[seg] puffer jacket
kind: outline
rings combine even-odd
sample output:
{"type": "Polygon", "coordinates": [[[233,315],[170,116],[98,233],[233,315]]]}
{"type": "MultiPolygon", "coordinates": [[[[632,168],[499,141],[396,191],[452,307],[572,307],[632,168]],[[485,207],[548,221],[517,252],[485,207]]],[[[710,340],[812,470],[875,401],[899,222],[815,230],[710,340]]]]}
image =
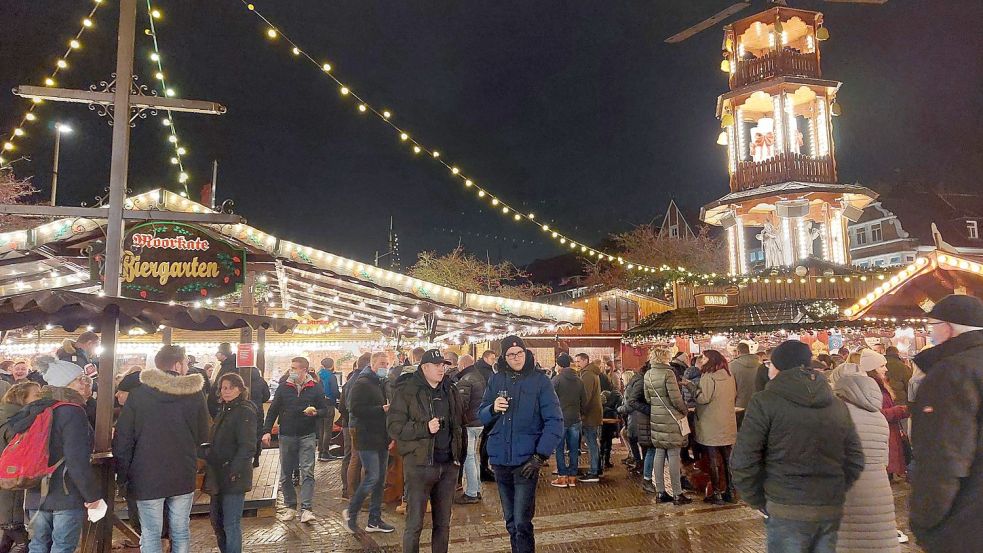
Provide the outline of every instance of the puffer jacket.
{"type": "Polygon", "coordinates": [[[252,462],[257,444],[255,435],[258,418],[254,404],[240,396],[231,402],[219,404],[219,410],[211,429],[210,445],[204,455],[206,462],[206,469],[203,490],[211,495],[244,493],[251,490],[253,469],[252,462]]]}
{"type": "Polygon", "coordinates": [[[487,384],[486,380],[476,365],[471,365],[459,373],[456,384],[456,388],[460,396],[462,407],[462,416],[466,427],[482,427],[481,423],[477,416],[477,412],[487,384]]]}
{"type": "MultiPolygon", "coordinates": [[[[431,433],[428,426],[436,412],[432,396],[432,388],[425,378],[422,371],[417,370],[404,379],[400,379],[394,387],[393,400],[386,419],[386,429],[390,438],[396,442],[397,449],[407,466],[434,464],[434,448],[437,436],[431,433]]],[[[463,432],[462,428],[463,410],[460,396],[451,381],[450,377],[445,376],[438,385],[443,396],[447,398],[450,416],[446,422],[449,426],[450,434],[450,452],[454,463],[460,465],[463,461],[463,432]]]]}
{"type": "Polygon", "coordinates": [[[656,364],[645,374],[644,383],[644,389],[645,399],[648,403],[651,411],[649,420],[651,433],[651,446],[661,449],[673,449],[685,446],[688,438],[682,435],[676,419],[687,415],[687,409],[682,397],[674,371],[666,364],[656,364]]]}
{"type": "Polygon", "coordinates": [[[737,392],[735,378],[723,369],[716,372],[702,375],[698,385],[698,390],[694,393],[696,404],[696,442],[706,446],[725,446],[734,444],[737,436],[737,426],[735,409],[737,392]]]}
{"type": "Polygon", "coordinates": [[[645,398],[644,381],[644,375],[639,371],[629,383],[626,389],[624,403],[619,412],[628,416],[628,436],[637,438],[641,447],[652,447],[650,416],[650,407],[645,398]]]}
{"type": "Polygon", "coordinates": [[[587,401],[588,407],[582,418],[583,427],[598,427],[602,424],[603,414],[603,409],[601,395],[602,390],[600,379],[605,378],[599,362],[595,361],[588,364],[581,372],[581,376],[587,396],[587,401]]]}
{"type": "Polygon", "coordinates": [[[911,478],[912,492],[910,499],[911,526],[921,544],[929,553],[958,551],[968,552],[971,543],[975,553],[983,551],[983,475],[983,331],[973,331],[962,334],[917,355],[914,361],[926,375],[919,387],[913,410],[913,444],[914,460],[911,478]]]}
{"type": "Polygon", "coordinates": [[[862,444],[865,463],[864,470],[852,488],[848,491],[838,534],[836,552],[841,553],[896,553],[900,551],[900,545],[897,539],[894,499],[886,471],[888,456],[888,423],[880,411],[881,392],[876,382],[866,375],[854,374],[839,377],[833,387],[834,394],[845,402],[862,444]]]}
{"type": "Polygon", "coordinates": [[[846,494],[864,469],[864,456],[862,446],[846,406],[842,401],[835,399],[825,377],[811,368],[794,368],[779,372],[763,391],[753,396],[746,412],[731,458],[732,481],[745,502],[778,518],[802,521],[817,521],[840,520],[846,494]]]}
{"type": "MultiPolygon", "coordinates": [[[[354,379],[350,392],[350,397],[346,400],[348,405],[350,427],[356,430],[356,449],[363,450],[383,450],[388,447],[390,441],[387,435],[387,414],[384,406],[387,402],[384,391],[382,379],[368,367],[360,372],[354,379]]],[[[398,381],[403,382],[412,377],[414,373],[403,373],[398,381]]]]}
{"type": "MultiPolygon", "coordinates": [[[[0,526],[25,523],[23,506],[24,496],[24,490],[0,490],[0,526]]],[[[8,420],[21,410],[22,406],[10,403],[1,403],[0,408],[0,452],[6,447],[15,434],[7,424],[8,420]]]]}
{"type": "Polygon", "coordinates": [[[552,384],[546,375],[535,368],[535,361],[533,353],[526,350],[525,363],[521,371],[513,371],[501,356],[496,364],[498,372],[489,381],[479,412],[479,417],[483,425],[490,426],[486,447],[491,465],[508,466],[520,466],[535,453],[545,459],[554,453],[564,434],[564,422],[558,399],[552,384]],[[492,408],[501,391],[507,391],[510,398],[509,409],[504,413],[495,413],[492,408]]]}

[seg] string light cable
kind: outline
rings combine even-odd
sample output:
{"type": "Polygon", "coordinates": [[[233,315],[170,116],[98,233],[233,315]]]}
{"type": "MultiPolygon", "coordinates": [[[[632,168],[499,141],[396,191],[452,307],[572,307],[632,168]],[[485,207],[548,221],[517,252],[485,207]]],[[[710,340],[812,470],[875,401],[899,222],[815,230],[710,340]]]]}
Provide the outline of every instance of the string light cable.
{"type": "MultiPolygon", "coordinates": [[[[173,97],[177,93],[167,85],[166,74],[163,67],[163,57],[160,52],[157,27],[154,21],[162,17],[162,12],[152,4],[151,0],[146,1],[149,28],[145,32],[152,40],[153,51],[150,56],[150,60],[155,68],[154,79],[159,85],[161,94],[166,97],[173,97]]],[[[181,195],[187,197],[188,193],[187,183],[189,176],[183,165],[183,157],[187,154],[187,150],[179,139],[174,117],[169,108],[161,122],[168,130],[167,139],[174,149],[174,153],[169,162],[178,168],[178,182],[183,188],[181,195]]]]}
{"type": "MultiPolygon", "coordinates": [[[[80,29],[68,42],[67,48],[64,54],[56,60],[54,68],[42,81],[43,86],[56,87],[56,78],[61,71],[67,70],[69,66],[68,61],[73,52],[82,48],[81,38],[87,30],[91,30],[95,25],[95,17],[96,13],[103,3],[103,0],[92,0],[93,4],[87,15],[82,19],[80,29]]],[[[41,103],[41,99],[34,99],[29,107],[21,117],[19,124],[12,130],[8,138],[0,147],[0,169],[11,163],[2,154],[15,151],[17,139],[27,136],[27,132],[24,130],[28,123],[36,123],[39,118],[35,112],[37,105],[41,103]]]]}
{"type": "Polygon", "coordinates": [[[266,27],[265,34],[270,41],[282,41],[288,45],[293,56],[310,62],[339,87],[339,92],[342,97],[355,99],[356,109],[360,114],[374,115],[396,133],[400,141],[410,148],[415,155],[428,157],[441,165],[464,184],[465,188],[472,190],[480,200],[489,202],[491,206],[516,222],[527,222],[535,225],[549,238],[571,252],[590,258],[618,264],[631,271],[650,273],[670,273],[693,274],[683,267],[657,266],[637,263],[618,255],[605,252],[573,239],[547,224],[537,221],[535,213],[519,210],[470,178],[457,166],[446,160],[438,149],[425,146],[411,135],[408,131],[395,123],[391,109],[375,107],[342,81],[334,74],[332,65],[325,61],[316,59],[286,34],[275,24],[258,10],[255,5],[244,0],[238,0],[246,9],[260,19],[266,27]]]}

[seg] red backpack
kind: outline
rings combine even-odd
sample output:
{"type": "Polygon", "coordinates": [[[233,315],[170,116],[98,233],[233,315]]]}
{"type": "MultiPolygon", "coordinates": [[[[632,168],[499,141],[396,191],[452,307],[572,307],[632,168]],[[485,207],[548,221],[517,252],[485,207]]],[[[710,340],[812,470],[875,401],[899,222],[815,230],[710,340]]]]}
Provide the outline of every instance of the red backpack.
{"type": "Polygon", "coordinates": [[[0,490],[26,490],[42,486],[42,497],[47,495],[48,480],[64,461],[64,457],[49,467],[49,445],[54,409],[64,405],[80,406],[67,402],[56,402],[39,413],[27,430],[14,436],[0,455],[0,490]]]}

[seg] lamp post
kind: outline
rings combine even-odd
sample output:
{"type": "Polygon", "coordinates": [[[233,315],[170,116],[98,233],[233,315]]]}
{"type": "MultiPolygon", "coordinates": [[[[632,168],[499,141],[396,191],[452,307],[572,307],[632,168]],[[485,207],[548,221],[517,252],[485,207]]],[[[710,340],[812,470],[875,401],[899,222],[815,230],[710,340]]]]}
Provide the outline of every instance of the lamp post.
{"type": "Polygon", "coordinates": [[[73,129],[68,125],[61,123],[56,123],[55,127],[56,133],[56,137],[54,149],[54,154],[53,169],[51,191],[51,200],[50,202],[52,206],[56,205],[57,184],[60,149],[60,141],[62,133],[69,134],[73,132],[73,129]]]}

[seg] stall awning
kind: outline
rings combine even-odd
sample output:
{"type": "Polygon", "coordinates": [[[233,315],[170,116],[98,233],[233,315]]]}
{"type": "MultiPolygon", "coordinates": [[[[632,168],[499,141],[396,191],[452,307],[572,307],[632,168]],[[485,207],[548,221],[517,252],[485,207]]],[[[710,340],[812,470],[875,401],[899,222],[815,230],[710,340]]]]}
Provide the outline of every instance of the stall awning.
{"type": "Polygon", "coordinates": [[[138,300],[59,290],[47,290],[8,297],[0,300],[0,330],[7,330],[48,325],[59,326],[70,332],[85,326],[98,326],[104,315],[118,313],[121,329],[141,328],[149,332],[155,332],[161,326],[187,330],[202,331],[224,330],[248,327],[270,329],[282,333],[288,331],[296,324],[296,320],[245,314],[138,300]]]}

